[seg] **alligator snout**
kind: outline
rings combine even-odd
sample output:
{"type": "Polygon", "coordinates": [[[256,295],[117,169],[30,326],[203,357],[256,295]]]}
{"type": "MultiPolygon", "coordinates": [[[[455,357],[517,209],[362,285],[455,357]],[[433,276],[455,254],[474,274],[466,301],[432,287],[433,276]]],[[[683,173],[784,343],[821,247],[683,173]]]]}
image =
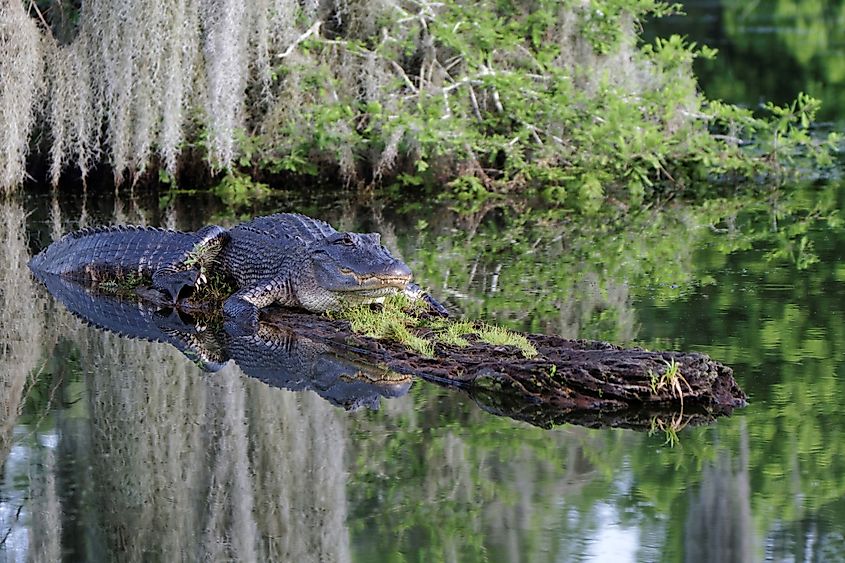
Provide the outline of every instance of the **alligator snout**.
{"type": "Polygon", "coordinates": [[[391,268],[390,267],[386,273],[386,277],[397,278],[403,279],[406,278],[409,282],[412,277],[412,272],[408,266],[404,263],[400,261],[396,261],[391,268]]]}

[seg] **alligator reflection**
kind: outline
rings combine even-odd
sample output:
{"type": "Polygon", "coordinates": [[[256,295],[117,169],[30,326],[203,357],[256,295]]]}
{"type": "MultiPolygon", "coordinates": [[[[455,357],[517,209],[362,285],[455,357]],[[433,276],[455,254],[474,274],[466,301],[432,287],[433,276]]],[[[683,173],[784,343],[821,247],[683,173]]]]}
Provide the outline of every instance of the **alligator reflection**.
{"type": "Polygon", "coordinates": [[[75,315],[92,326],[110,331],[126,337],[167,343],[175,347],[205,371],[215,372],[232,359],[246,375],[272,386],[295,391],[311,390],[334,405],[353,410],[363,407],[378,409],[379,397],[392,398],[407,394],[413,378],[337,356],[328,346],[297,335],[292,331],[262,323],[257,333],[250,335],[231,334],[222,329],[214,330],[186,314],[172,309],[159,309],[137,298],[107,293],[92,287],[53,275],[40,276],[50,293],[75,315]]]}

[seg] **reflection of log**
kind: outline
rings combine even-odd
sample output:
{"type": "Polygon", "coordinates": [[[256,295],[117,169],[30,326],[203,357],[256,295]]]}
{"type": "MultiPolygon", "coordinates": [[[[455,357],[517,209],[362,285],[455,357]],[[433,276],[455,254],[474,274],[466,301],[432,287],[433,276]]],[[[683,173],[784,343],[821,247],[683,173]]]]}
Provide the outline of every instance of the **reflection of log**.
{"type": "Polygon", "coordinates": [[[488,410],[544,426],[567,421],[595,425],[616,425],[642,427],[653,414],[686,413],[675,423],[704,422],[714,415],[725,414],[745,403],[745,396],[733,378],[731,369],[699,353],[653,352],[637,349],[624,349],[602,342],[563,339],[555,336],[526,335],[539,352],[538,356],[526,360],[516,348],[485,344],[469,337],[470,345],[464,348],[436,344],[434,358],[419,356],[398,343],[368,338],[351,332],[348,322],[310,314],[273,310],[265,312],[264,321],[293,331],[306,338],[327,344],[345,356],[357,356],[362,361],[379,364],[399,373],[414,375],[430,381],[467,390],[488,410]],[[674,362],[676,378],[663,377],[674,362]],[[608,413],[618,413],[617,421],[608,413]]]}

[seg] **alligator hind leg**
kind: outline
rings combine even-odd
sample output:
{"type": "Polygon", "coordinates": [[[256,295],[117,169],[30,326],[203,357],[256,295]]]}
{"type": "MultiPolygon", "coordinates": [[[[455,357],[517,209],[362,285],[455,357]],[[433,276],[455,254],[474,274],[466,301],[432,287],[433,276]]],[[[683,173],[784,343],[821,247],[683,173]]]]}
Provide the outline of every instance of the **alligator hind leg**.
{"type": "Polygon", "coordinates": [[[193,289],[205,280],[204,271],[216,261],[219,254],[228,237],[227,231],[218,225],[209,225],[193,233],[199,239],[186,253],[183,260],[157,270],[152,276],[153,286],[157,289],[168,294],[172,304],[178,302],[181,293],[187,288],[193,289]]]}

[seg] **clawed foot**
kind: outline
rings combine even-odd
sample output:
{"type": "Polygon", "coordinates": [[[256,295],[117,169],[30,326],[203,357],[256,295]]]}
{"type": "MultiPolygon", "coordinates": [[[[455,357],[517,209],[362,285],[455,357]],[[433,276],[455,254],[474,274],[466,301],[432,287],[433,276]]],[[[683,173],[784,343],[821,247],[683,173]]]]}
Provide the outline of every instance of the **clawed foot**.
{"type": "Polygon", "coordinates": [[[412,300],[416,301],[420,300],[428,305],[429,313],[441,317],[450,317],[448,310],[428,293],[422,290],[420,286],[414,283],[409,283],[404,290],[405,295],[412,300]]]}
{"type": "Polygon", "coordinates": [[[421,299],[427,304],[429,308],[429,312],[434,315],[446,318],[450,317],[449,311],[440,303],[436,300],[428,293],[423,293],[421,299]]]}
{"type": "Polygon", "coordinates": [[[163,270],[156,272],[153,276],[153,284],[155,288],[170,296],[170,304],[175,305],[178,301],[182,293],[187,289],[193,289],[203,281],[204,277],[199,269],[191,269],[179,271],[163,270]]]}

